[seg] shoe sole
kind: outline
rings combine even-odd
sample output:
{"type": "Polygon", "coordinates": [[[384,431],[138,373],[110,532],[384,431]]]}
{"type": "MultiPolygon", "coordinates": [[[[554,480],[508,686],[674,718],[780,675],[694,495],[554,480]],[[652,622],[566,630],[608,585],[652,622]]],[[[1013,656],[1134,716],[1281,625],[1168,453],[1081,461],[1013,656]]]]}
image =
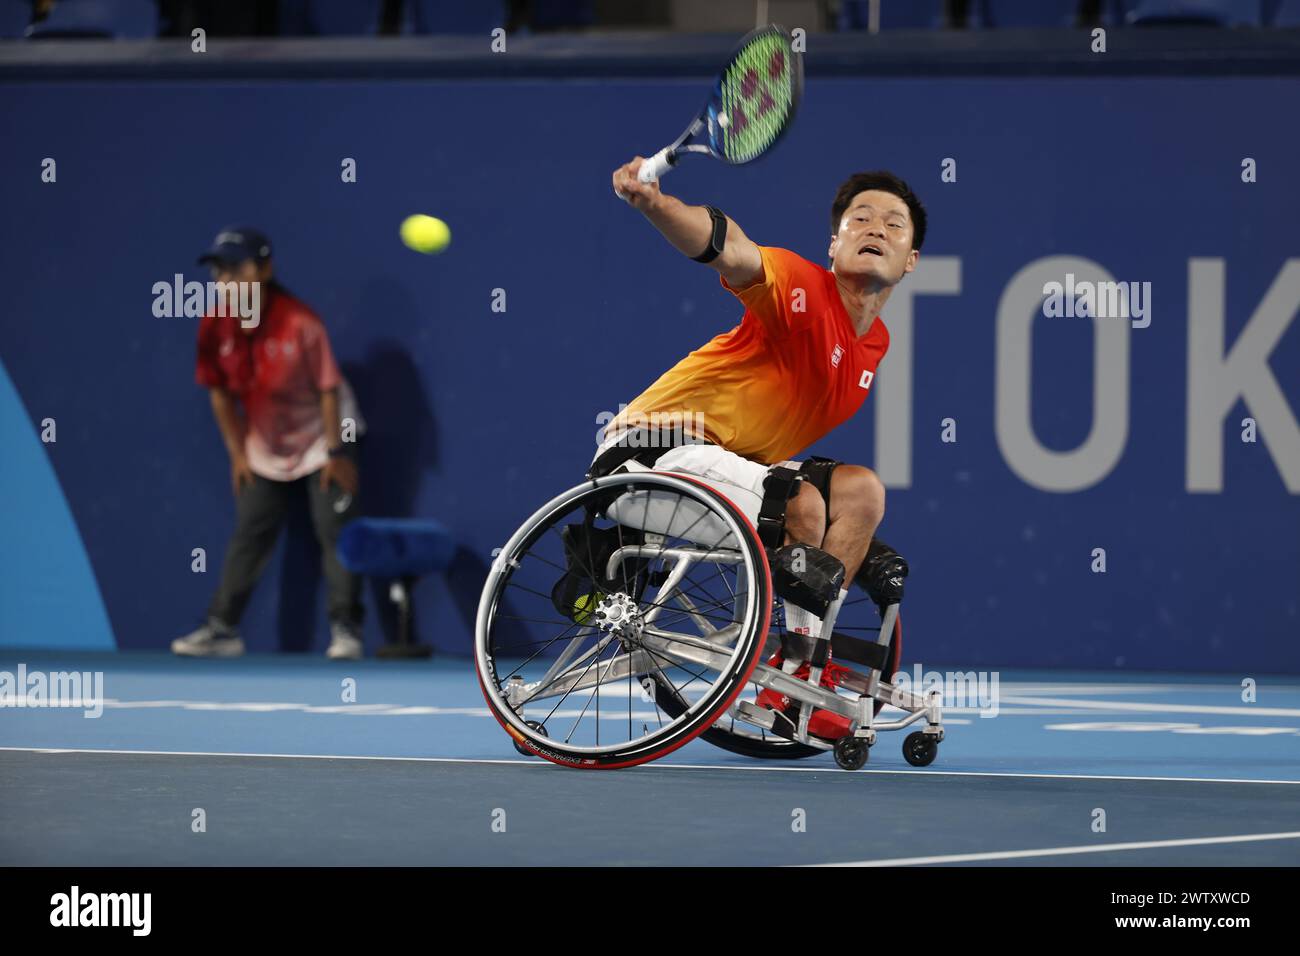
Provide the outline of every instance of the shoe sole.
{"type": "Polygon", "coordinates": [[[228,658],[242,656],[244,653],[244,648],[233,649],[229,650],[225,649],[203,651],[181,647],[173,645],[171,649],[174,654],[178,656],[222,658],[228,658]]]}

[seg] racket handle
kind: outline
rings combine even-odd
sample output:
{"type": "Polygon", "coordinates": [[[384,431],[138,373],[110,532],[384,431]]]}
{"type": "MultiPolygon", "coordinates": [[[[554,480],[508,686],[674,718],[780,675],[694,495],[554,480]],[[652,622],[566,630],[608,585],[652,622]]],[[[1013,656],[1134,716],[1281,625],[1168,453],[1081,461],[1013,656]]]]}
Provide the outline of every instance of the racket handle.
{"type": "Polygon", "coordinates": [[[643,162],[638,172],[638,180],[642,183],[648,183],[656,181],[669,171],[676,163],[676,157],[670,146],[661,150],[653,156],[643,162]]]}

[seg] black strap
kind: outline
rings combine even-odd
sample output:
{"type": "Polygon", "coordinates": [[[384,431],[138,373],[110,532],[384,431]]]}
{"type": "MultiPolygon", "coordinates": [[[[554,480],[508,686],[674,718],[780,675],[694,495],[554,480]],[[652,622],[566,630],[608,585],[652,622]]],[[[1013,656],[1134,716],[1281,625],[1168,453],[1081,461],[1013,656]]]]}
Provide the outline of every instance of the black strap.
{"type": "Polygon", "coordinates": [[[712,261],[723,251],[727,229],[727,218],[725,214],[714,206],[707,205],[703,207],[708,211],[712,221],[712,229],[709,246],[700,255],[693,257],[694,261],[702,263],[708,263],[712,261]]]}
{"type": "Polygon", "coordinates": [[[829,525],[831,510],[831,476],[834,469],[843,462],[826,457],[813,455],[801,465],[800,472],[821,494],[825,503],[827,524],[829,525]]]}
{"type": "Polygon", "coordinates": [[[888,646],[833,631],[829,642],[822,638],[814,639],[782,630],[779,634],[772,633],[765,643],[764,656],[769,659],[779,649],[784,659],[811,660],[820,649],[823,667],[826,659],[824,645],[828,644],[833,658],[841,662],[847,661],[881,671],[891,677],[897,665],[898,653],[897,642],[891,639],[888,646]]]}
{"type": "Polygon", "coordinates": [[[808,659],[811,666],[820,668],[824,668],[830,655],[832,641],[822,638],[817,638],[814,643],[813,652],[810,658],[808,659]]]}
{"type": "Polygon", "coordinates": [[[801,477],[798,471],[784,466],[773,466],[764,480],[764,490],[760,506],[757,529],[760,540],[768,550],[779,549],[783,544],[786,512],[789,500],[797,493],[801,477]]]}
{"type": "Polygon", "coordinates": [[[834,657],[842,661],[849,661],[882,671],[887,668],[890,657],[890,648],[876,642],[834,632],[830,642],[834,657]]]}

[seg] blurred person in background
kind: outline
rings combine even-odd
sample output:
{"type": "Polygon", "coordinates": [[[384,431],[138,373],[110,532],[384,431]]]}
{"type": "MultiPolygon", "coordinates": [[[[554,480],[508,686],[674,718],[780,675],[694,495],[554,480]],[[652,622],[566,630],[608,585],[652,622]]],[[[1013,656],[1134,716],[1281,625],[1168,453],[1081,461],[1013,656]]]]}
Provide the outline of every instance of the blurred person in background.
{"type": "Polygon", "coordinates": [[[256,315],[242,319],[234,286],[222,289],[226,306],[203,317],[198,331],[197,382],[208,389],[213,412],[230,459],[232,488],[236,499],[236,527],[225,556],[220,585],[209,606],[205,624],[171,643],[174,654],[190,656],[239,656],[245,648],[237,627],[257,582],[269,561],[293,496],[307,494],[327,585],[331,640],[326,656],[336,660],[362,657],[360,583],[338,560],[336,545],[341,529],[356,515],[359,481],[352,437],[364,429],[351,390],[337,365],[321,318],[274,280],[270,241],[256,229],[234,228],[222,231],[200,259],[217,283],[257,283],[256,315]]]}

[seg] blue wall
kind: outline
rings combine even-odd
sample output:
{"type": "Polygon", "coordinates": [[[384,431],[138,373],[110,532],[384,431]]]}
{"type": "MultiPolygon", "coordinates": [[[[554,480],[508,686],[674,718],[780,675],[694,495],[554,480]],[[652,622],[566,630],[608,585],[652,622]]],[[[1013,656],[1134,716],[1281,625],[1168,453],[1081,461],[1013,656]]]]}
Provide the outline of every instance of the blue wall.
{"type": "MultiPolygon", "coordinates": [[[[740,311],[710,271],[681,259],[609,190],[609,171],[633,152],[658,149],[699,103],[699,81],[485,81],[6,84],[0,87],[3,308],[0,353],[26,416],[3,415],[0,599],[0,644],[69,645],[78,636],[26,597],[45,581],[13,523],[35,490],[14,455],[45,453],[75,519],[119,648],[158,648],[197,622],[214,586],[233,517],[226,461],[203,392],[193,384],[195,319],[153,317],[151,286],[178,271],[202,280],[193,258],[220,225],[259,223],[275,240],[279,276],[323,315],[370,424],[363,479],[370,511],[435,516],[464,543],[456,574],[420,585],[418,630],[440,649],[468,650],[471,614],[491,552],[536,505],[579,478],[593,450],[598,415],[630,399],[682,354],[738,321],[740,311]],[[396,224],[416,210],[442,216],[454,230],[449,252],[427,259],[399,245],[396,224]],[[39,421],[56,419],[57,444],[33,444],[39,421]],[[358,160],[358,183],[340,182],[342,158],[358,160]],[[191,573],[193,548],[208,549],[209,572],[191,573]],[[57,159],[57,184],[40,182],[42,158],[57,159]],[[506,290],[507,312],[490,310],[495,288],[506,290]]],[[[1288,448],[1238,440],[1241,402],[1225,416],[1221,492],[1187,491],[1189,259],[1220,258],[1226,271],[1226,337],[1231,344],[1288,260],[1299,257],[1300,194],[1293,181],[1300,130],[1264,107],[1296,100],[1297,80],[1259,78],[812,79],[794,132],[772,157],[746,169],[691,162],[665,183],[686,200],[721,204],[758,241],[821,257],[833,188],[854,169],[889,166],[911,180],[932,212],[926,261],[960,273],[960,294],[917,296],[913,306],[910,463],[878,459],[874,406],[888,394],[892,354],[864,411],[813,450],[898,473],[882,535],[910,557],[909,651],[932,663],[1300,672],[1300,503],[1277,464],[1288,448]],[[995,433],[998,301],[1018,270],[1045,256],[1083,256],[1119,279],[1153,282],[1153,325],[1131,331],[1126,441],[1115,467],[1091,487],[1067,494],[1037,489],[1009,466],[995,433]],[[940,419],[957,419],[958,442],[940,442],[940,419]],[[1241,183],[1240,161],[1257,159],[1259,182],[1241,183]],[[939,182],[944,157],[957,159],[958,182],[939,182]],[[1091,573],[1092,549],[1106,548],[1107,574],[1091,573]]],[[[1092,323],[1039,317],[1033,326],[1032,420],[1039,442],[1060,451],[1080,445],[1092,425],[1092,323]]],[[[324,648],[323,609],[298,583],[316,584],[310,540],[278,556],[243,624],[252,650],[324,648]]],[[[1295,281],[1278,292],[1290,326],[1269,361],[1293,416],[1300,407],[1300,344],[1295,281]]]]}

